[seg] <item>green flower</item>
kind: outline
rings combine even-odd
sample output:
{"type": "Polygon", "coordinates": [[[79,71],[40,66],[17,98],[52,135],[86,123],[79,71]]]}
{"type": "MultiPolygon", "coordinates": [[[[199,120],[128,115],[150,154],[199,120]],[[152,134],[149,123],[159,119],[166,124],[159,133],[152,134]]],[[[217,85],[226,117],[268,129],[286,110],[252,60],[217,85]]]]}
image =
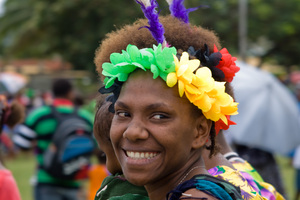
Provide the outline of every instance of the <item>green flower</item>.
{"type": "Polygon", "coordinates": [[[153,74],[153,78],[155,79],[159,76],[165,81],[168,74],[175,71],[175,65],[173,55],[176,55],[177,51],[175,47],[167,48],[169,47],[162,48],[161,43],[157,46],[154,45],[153,48],[139,49],[135,46],[129,44],[126,49],[126,51],[123,50],[121,54],[119,53],[112,53],[110,57],[110,63],[104,63],[102,66],[103,69],[102,74],[106,77],[104,81],[105,89],[111,87],[116,79],[121,82],[125,82],[128,78],[129,74],[139,68],[145,71],[150,70],[153,74]]]}

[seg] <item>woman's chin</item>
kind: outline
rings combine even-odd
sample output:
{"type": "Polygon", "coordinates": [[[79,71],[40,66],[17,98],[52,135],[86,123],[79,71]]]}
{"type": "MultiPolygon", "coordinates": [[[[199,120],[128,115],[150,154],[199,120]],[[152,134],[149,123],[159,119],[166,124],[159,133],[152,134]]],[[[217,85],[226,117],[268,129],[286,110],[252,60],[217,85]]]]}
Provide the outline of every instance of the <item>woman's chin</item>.
{"type": "Polygon", "coordinates": [[[125,175],[125,177],[128,181],[134,185],[139,186],[143,186],[147,184],[147,180],[146,182],[145,178],[131,177],[126,177],[125,175]]]}

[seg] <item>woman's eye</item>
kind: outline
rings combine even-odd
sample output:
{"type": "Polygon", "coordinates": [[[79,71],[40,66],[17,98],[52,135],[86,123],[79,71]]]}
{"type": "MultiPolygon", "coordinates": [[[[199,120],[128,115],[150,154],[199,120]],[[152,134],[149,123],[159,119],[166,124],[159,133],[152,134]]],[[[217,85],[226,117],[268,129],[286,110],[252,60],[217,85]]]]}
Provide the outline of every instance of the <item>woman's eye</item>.
{"type": "Polygon", "coordinates": [[[129,113],[125,112],[116,112],[117,115],[121,117],[129,117],[130,116],[129,113]]]}
{"type": "Polygon", "coordinates": [[[159,120],[160,119],[165,119],[168,117],[166,115],[160,114],[155,114],[155,116],[154,114],[152,118],[155,119],[159,120]]]}

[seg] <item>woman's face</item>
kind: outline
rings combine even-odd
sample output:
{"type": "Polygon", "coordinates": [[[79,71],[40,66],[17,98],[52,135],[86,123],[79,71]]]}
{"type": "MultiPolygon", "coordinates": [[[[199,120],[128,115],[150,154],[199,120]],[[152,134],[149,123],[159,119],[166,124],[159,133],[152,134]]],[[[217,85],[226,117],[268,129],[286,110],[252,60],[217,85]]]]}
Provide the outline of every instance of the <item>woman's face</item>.
{"type": "Polygon", "coordinates": [[[207,139],[208,134],[204,137],[197,137],[202,130],[202,124],[207,122],[206,120],[199,120],[191,114],[193,106],[186,98],[179,97],[177,88],[169,88],[164,81],[159,78],[154,80],[150,72],[137,71],[132,74],[123,86],[119,97],[115,105],[115,114],[112,123],[110,135],[116,155],[121,165],[125,177],[132,183],[138,185],[145,185],[154,183],[164,178],[167,179],[175,174],[180,177],[177,172],[181,170],[193,163],[200,158],[199,152],[195,152],[195,148],[199,148],[199,142],[202,147],[207,139]]]}

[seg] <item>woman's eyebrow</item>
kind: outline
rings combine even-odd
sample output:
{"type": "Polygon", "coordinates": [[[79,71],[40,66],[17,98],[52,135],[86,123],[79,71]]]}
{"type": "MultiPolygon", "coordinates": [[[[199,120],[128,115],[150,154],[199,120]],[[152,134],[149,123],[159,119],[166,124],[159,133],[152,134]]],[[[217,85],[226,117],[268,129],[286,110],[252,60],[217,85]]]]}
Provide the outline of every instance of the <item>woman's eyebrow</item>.
{"type": "MultiPolygon", "coordinates": [[[[146,110],[151,110],[159,108],[169,108],[168,104],[166,104],[162,102],[163,103],[156,103],[150,104],[146,106],[145,107],[146,110]]],[[[117,101],[115,104],[120,107],[125,109],[129,109],[131,107],[129,106],[125,103],[121,101],[117,101]]]]}
{"type": "Polygon", "coordinates": [[[147,106],[146,107],[147,110],[150,110],[160,108],[169,108],[169,106],[167,104],[163,103],[154,103],[152,104],[151,104],[147,106]]]}
{"type": "Polygon", "coordinates": [[[115,105],[120,107],[123,108],[128,109],[129,107],[127,104],[121,101],[117,101],[115,104],[115,105]]]}

